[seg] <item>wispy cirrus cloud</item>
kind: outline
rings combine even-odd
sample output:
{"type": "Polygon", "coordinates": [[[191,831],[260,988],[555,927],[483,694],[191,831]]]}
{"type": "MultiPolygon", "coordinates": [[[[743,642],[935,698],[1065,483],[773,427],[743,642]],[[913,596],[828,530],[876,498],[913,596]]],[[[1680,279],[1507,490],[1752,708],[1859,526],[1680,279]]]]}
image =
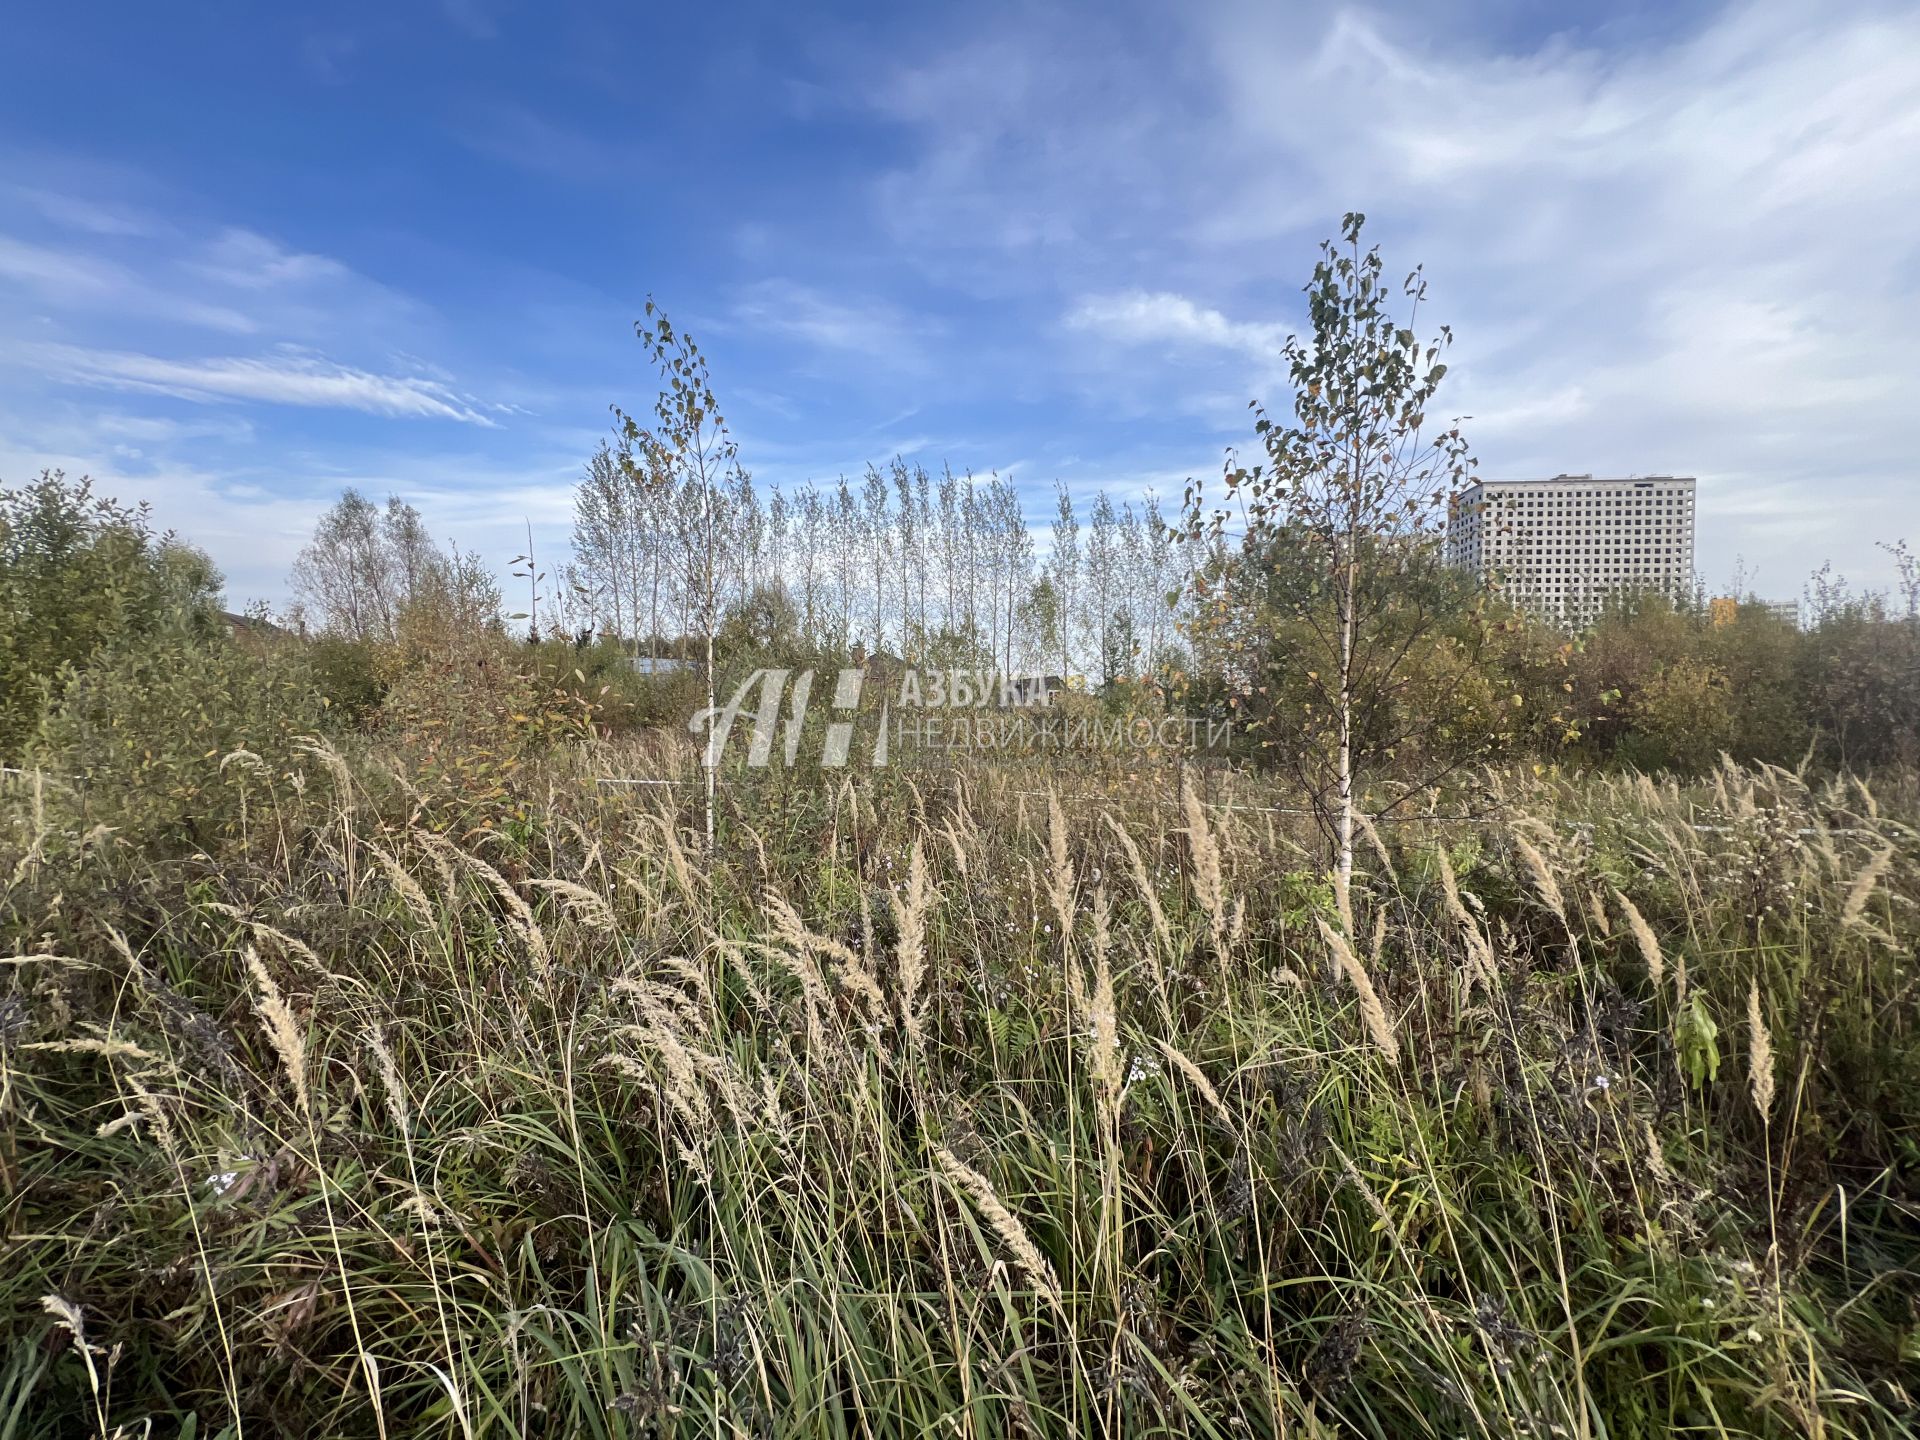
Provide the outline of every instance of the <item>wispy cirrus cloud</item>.
{"type": "Polygon", "coordinates": [[[0,186],[1,193],[30,208],[58,226],[99,236],[150,237],[164,235],[169,228],[163,219],[144,210],[117,200],[105,201],[81,198],[37,186],[16,184],[0,186]]]}
{"type": "Polygon", "coordinates": [[[48,372],[75,383],[165,395],[195,402],[244,401],[309,408],[349,410],[395,418],[447,420],[489,427],[495,424],[472,397],[461,395],[439,380],[419,376],[382,374],[339,364],[318,355],[280,353],[265,357],[231,357],[179,360],[132,352],[99,350],[63,345],[29,346],[27,357],[40,363],[48,372]]]}
{"type": "Polygon", "coordinates": [[[757,335],[778,337],[820,350],[863,356],[880,363],[917,365],[925,360],[924,345],[941,333],[941,324],[929,316],[913,313],[885,301],[841,298],[786,278],[767,278],[740,289],[727,313],[731,327],[757,335]]]}
{"type": "Polygon", "coordinates": [[[291,248],[253,230],[230,226],[199,233],[113,225],[92,201],[37,192],[44,223],[32,234],[0,232],[0,334],[32,315],[82,339],[135,319],[300,342],[346,333],[357,337],[412,325],[422,318],[422,306],[331,256],[291,248]]]}
{"type": "Polygon", "coordinates": [[[495,101],[474,109],[453,127],[452,138],[467,149],[487,159],[545,179],[575,184],[618,185],[633,183],[648,173],[649,148],[645,140],[626,135],[608,135],[557,120],[543,111],[518,103],[495,101]]]}
{"type": "Polygon", "coordinates": [[[267,237],[245,228],[228,227],[183,263],[189,271],[222,286],[243,291],[260,292],[291,289],[309,289],[360,282],[348,266],[329,256],[288,249],[267,237]]]}
{"type": "Polygon", "coordinates": [[[116,288],[121,278],[116,269],[62,249],[32,244],[0,234],[0,278],[44,295],[67,297],[105,293],[116,288]]]}
{"type": "Polygon", "coordinates": [[[236,334],[253,332],[255,321],[243,310],[210,298],[202,298],[143,283],[136,271],[114,261],[62,247],[32,243],[0,233],[0,286],[17,292],[32,305],[58,314],[64,312],[118,313],[181,323],[236,334]]]}
{"type": "Polygon", "coordinates": [[[0,361],[27,386],[116,390],[194,404],[262,405],[491,427],[513,407],[484,402],[460,389],[443,367],[411,356],[430,347],[431,315],[420,303],[329,255],[287,244],[249,227],[148,221],[85,196],[66,196],[41,187],[14,185],[10,192],[27,196],[41,219],[28,236],[0,233],[0,338],[0,361]],[[208,355],[206,332],[251,337],[243,351],[228,340],[208,355]]]}

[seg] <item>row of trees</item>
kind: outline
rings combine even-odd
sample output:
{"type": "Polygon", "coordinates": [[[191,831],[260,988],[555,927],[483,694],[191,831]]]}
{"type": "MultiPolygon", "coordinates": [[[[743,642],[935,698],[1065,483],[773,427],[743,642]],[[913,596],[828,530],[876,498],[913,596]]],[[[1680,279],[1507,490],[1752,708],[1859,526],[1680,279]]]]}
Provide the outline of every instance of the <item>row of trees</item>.
{"type": "Polygon", "coordinates": [[[794,639],[820,652],[845,653],[857,646],[932,664],[978,664],[1115,678],[1163,664],[1176,641],[1168,592],[1180,588],[1187,562],[1181,546],[1169,541],[1157,502],[1116,504],[1102,491],[1083,520],[1067,487],[1057,486],[1054,522],[1043,552],[1011,480],[894,463],[868,469],[860,481],[761,491],[744,471],[734,467],[723,485],[708,488],[665,454],[622,435],[597,451],[576,494],[572,561],[563,572],[556,613],[649,654],[684,654],[701,633],[708,566],[713,566],[718,613],[775,603],[794,639]]]}

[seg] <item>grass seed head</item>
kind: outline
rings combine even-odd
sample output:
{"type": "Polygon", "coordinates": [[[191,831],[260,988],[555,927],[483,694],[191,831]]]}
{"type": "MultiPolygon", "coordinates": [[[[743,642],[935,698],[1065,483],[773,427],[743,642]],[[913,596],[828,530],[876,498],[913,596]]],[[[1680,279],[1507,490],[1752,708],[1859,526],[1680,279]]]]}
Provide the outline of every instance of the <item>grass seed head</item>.
{"type": "Polygon", "coordinates": [[[1397,1064],[1400,1056],[1400,1046],[1384,1007],[1365,968],[1342,935],[1322,918],[1317,923],[1323,939],[1333,955],[1338,967],[1351,983],[1357,995],[1363,1022],[1373,1042],[1390,1064],[1397,1064]]]}
{"type": "Polygon", "coordinates": [[[307,1074],[306,1049],[302,1030],[286,1003],[280,990],[253,947],[249,946],[245,953],[247,966],[255,982],[258,993],[255,1003],[256,1012],[280,1061],[294,1098],[297,1111],[310,1122],[314,1118],[307,1074]]]}
{"type": "Polygon", "coordinates": [[[1764,1120],[1769,1117],[1775,1093],[1773,1050],[1770,1035],[1764,1020],[1757,980],[1750,983],[1748,1002],[1750,1094],[1755,1107],[1764,1120]]]}
{"type": "Polygon", "coordinates": [[[1061,1290],[1055,1271],[1016,1216],[1001,1200],[987,1178],[961,1161],[944,1147],[935,1146],[933,1152],[939,1167],[950,1183],[969,1197],[1031,1285],[1056,1309],[1062,1304],[1061,1290]]]}

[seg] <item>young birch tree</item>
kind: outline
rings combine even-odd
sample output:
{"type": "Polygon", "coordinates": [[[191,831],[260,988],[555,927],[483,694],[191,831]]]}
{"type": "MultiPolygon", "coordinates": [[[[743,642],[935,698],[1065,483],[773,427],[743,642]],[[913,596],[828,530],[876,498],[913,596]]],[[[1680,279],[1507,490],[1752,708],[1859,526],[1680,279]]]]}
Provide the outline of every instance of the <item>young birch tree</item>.
{"type": "Polygon", "coordinates": [[[1063,680],[1072,674],[1071,654],[1082,561],[1078,524],[1070,492],[1064,484],[1056,482],[1056,517],[1053,525],[1051,551],[1046,565],[1045,578],[1050,583],[1057,610],[1055,636],[1059,673],[1063,680]]]}
{"type": "MultiPolygon", "coordinates": [[[[666,382],[654,405],[655,425],[644,426],[623,411],[615,410],[622,439],[634,450],[657,458],[674,472],[680,493],[687,498],[695,555],[688,568],[689,610],[703,637],[708,716],[717,709],[714,639],[720,617],[719,583],[725,568],[720,548],[732,531],[729,509],[743,482],[736,447],[712,389],[706,359],[690,336],[676,330],[650,296],[635,330],[666,382]]],[[[718,753],[711,735],[705,752],[706,786],[705,834],[709,853],[713,850],[718,753]]]]}
{"type": "MultiPolygon", "coordinates": [[[[1348,213],[1338,242],[1326,241],[1307,288],[1311,338],[1290,337],[1284,351],[1294,392],[1292,423],[1276,423],[1256,401],[1254,427],[1267,459],[1248,468],[1228,460],[1224,487],[1244,529],[1208,583],[1257,593],[1264,608],[1257,630],[1288,626],[1298,641],[1291,653],[1308,699],[1303,778],[1332,844],[1338,893],[1345,913],[1353,868],[1357,785],[1361,764],[1393,757],[1396,722],[1386,718],[1420,649],[1441,627],[1444,609],[1416,598],[1444,587],[1437,547],[1449,500],[1472,472],[1459,422],[1429,431],[1427,413],[1448,368],[1439,358],[1452,340],[1447,326],[1423,345],[1412,328],[1427,287],[1418,268],[1396,289],[1385,279],[1378,249],[1361,247],[1363,215],[1348,213]],[[1248,572],[1268,577],[1247,588],[1248,572]],[[1293,572],[1274,583],[1275,566],[1293,572]]],[[[1188,493],[1188,533],[1225,542],[1233,516],[1224,508],[1207,515],[1197,486],[1188,493]]]]}

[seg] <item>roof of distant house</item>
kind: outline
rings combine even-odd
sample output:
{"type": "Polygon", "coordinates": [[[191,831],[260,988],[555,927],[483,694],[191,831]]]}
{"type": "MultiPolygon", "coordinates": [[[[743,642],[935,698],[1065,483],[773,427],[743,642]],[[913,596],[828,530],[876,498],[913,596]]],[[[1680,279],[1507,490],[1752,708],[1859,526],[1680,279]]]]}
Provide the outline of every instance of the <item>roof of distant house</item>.
{"type": "Polygon", "coordinates": [[[247,633],[266,636],[283,636],[293,633],[270,620],[235,612],[223,610],[218,613],[221,620],[232,633],[247,633]]]}

